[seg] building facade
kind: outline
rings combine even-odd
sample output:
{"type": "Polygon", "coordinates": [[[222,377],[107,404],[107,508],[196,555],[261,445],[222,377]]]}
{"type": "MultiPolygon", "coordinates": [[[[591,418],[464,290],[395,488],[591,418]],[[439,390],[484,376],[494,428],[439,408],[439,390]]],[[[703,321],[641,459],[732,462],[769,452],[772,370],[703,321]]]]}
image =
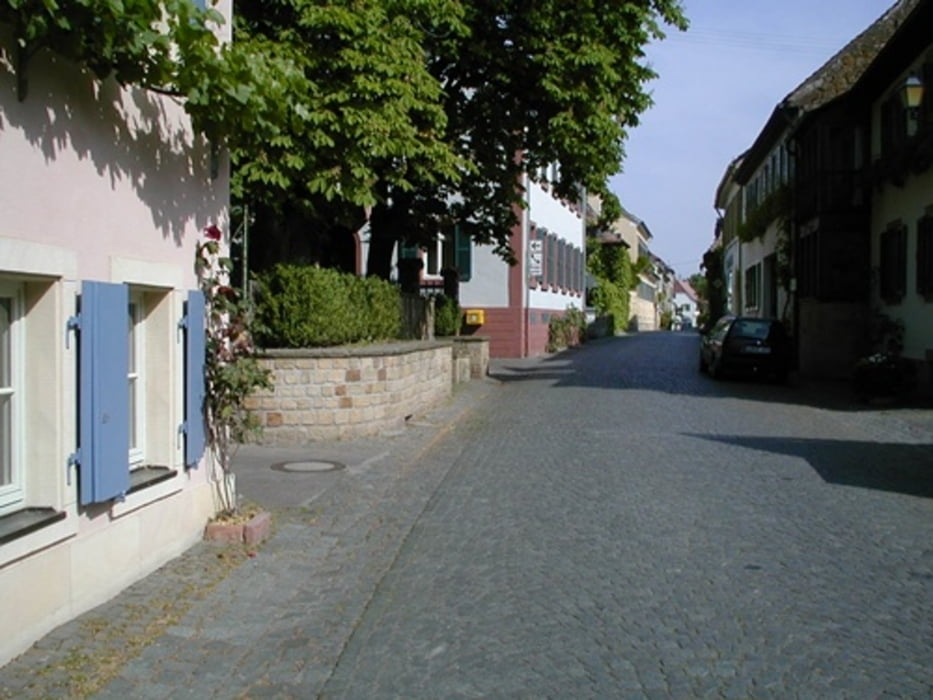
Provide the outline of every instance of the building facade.
{"type": "MultiPolygon", "coordinates": [[[[208,226],[226,226],[229,184],[226,162],[217,163],[206,140],[196,135],[177,101],[95,78],[47,52],[29,59],[27,95],[18,100],[11,33],[0,29],[0,209],[5,213],[0,228],[0,589],[8,592],[0,602],[5,631],[0,647],[2,663],[56,626],[101,603],[194,544],[216,509],[214,482],[205,455],[203,413],[204,303],[193,268],[201,232],[208,226]]],[[[217,7],[230,18],[230,2],[217,7]]]]}

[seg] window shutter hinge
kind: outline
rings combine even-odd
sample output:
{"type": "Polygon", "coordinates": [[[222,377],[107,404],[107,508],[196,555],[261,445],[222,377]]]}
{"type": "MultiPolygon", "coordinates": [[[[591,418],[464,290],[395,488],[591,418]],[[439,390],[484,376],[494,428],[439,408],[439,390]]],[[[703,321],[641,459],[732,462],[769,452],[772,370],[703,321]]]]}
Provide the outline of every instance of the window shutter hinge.
{"type": "Polygon", "coordinates": [[[69,318],[66,323],[66,328],[65,341],[66,349],[70,349],[69,337],[71,333],[80,331],[81,325],[80,313],[69,318]]]}
{"type": "Polygon", "coordinates": [[[189,316],[186,310],[182,315],[180,319],[177,324],[177,334],[176,338],[178,342],[182,342],[184,335],[187,331],[188,327],[188,322],[189,316]]]}
{"type": "Polygon", "coordinates": [[[66,472],[66,482],[69,487],[71,484],[71,467],[77,467],[81,462],[81,451],[80,448],[67,457],[66,472]]]}

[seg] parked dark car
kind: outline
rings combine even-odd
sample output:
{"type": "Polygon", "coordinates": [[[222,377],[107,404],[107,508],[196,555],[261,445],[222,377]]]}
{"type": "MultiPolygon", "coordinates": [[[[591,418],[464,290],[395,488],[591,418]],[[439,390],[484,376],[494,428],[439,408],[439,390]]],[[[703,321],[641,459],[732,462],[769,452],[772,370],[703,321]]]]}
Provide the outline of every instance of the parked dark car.
{"type": "Polygon", "coordinates": [[[783,324],[777,319],[728,316],[724,316],[717,321],[712,328],[701,336],[699,368],[715,378],[728,374],[740,374],[756,376],[768,376],[782,382],[786,379],[790,364],[790,342],[783,324]]]}

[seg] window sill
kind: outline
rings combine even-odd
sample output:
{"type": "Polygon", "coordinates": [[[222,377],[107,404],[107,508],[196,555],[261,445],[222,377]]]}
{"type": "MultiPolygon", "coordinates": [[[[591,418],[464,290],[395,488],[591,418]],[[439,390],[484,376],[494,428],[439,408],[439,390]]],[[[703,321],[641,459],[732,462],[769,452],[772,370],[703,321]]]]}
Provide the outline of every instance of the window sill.
{"type": "Polygon", "coordinates": [[[3,535],[0,544],[0,568],[14,562],[55,546],[77,534],[77,519],[72,512],[57,511],[53,508],[25,508],[0,519],[3,524],[3,535]]]}
{"type": "Polygon", "coordinates": [[[25,508],[0,518],[0,546],[17,539],[26,536],[66,518],[66,513],[49,507],[47,508],[25,508]]]}
{"type": "Polygon", "coordinates": [[[130,471],[130,487],[126,494],[131,494],[155,485],[173,478],[178,472],[167,467],[157,466],[143,466],[130,471]]]}
{"type": "Polygon", "coordinates": [[[134,469],[130,473],[130,487],[124,499],[113,503],[111,507],[111,517],[119,518],[172,495],[182,490],[184,484],[179,477],[179,470],[158,466],[146,466],[134,469]]]}

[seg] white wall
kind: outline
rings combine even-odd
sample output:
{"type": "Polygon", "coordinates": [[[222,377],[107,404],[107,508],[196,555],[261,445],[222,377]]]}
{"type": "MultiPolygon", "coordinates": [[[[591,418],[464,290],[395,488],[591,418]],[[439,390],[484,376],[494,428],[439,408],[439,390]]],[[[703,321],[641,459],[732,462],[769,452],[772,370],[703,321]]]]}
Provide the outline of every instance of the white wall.
{"type": "MultiPolygon", "coordinates": [[[[933,352],[933,303],[925,301],[916,291],[917,222],[933,205],[933,167],[918,175],[909,172],[902,187],[887,183],[880,190],[874,189],[872,205],[871,238],[871,267],[872,271],[871,290],[872,306],[879,309],[893,319],[904,321],[905,331],[903,355],[911,359],[926,360],[926,352],[933,352]],[[888,305],[880,298],[880,237],[890,222],[901,220],[907,228],[907,249],[906,294],[898,304],[888,305]]],[[[872,110],[872,161],[880,157],[881,145],[880,131],[882,102],[902,85],[910,74],[922,75],[922,59],[918,59],[913,66],[903,72],[882,97],[875,101],[872,110]]]]}
{"type": "Polygon", "coordinates": [[[933,204],[933,168],[922,174],[908,176],[903,188],[888,184],[874,199],[871,228],[872,305],[894,319],[901,319],[905,323],[904,356],[914,359],[926,359],[926,351],[933,351],[933,303],[925,301],[916,291],[917,222],[933,204]],[[899,219],[907,226],[907,255],[906,294],[899,304],[887,306],[880,298],[879,275],[878,270],[880,262],[880,236],[890,222],[899,219]]]}
{"type": "Polygon", "coordinates": [[[539,184],[531,182],[528,186],[528,217],[531,223],[545,228],[574,245],[582,248],[584,241],[584,232],[582,218],[561,201],[539,184]]]}
{"type": "Polygon", "coordinates": [[[460,283],[460,304],[462,308],[479,307],[506,307],[509,303],[509,284],[510,266],[500,257],[494,253],[492,246],[473,244],[472,273],[470,281],[460,283]]]}

